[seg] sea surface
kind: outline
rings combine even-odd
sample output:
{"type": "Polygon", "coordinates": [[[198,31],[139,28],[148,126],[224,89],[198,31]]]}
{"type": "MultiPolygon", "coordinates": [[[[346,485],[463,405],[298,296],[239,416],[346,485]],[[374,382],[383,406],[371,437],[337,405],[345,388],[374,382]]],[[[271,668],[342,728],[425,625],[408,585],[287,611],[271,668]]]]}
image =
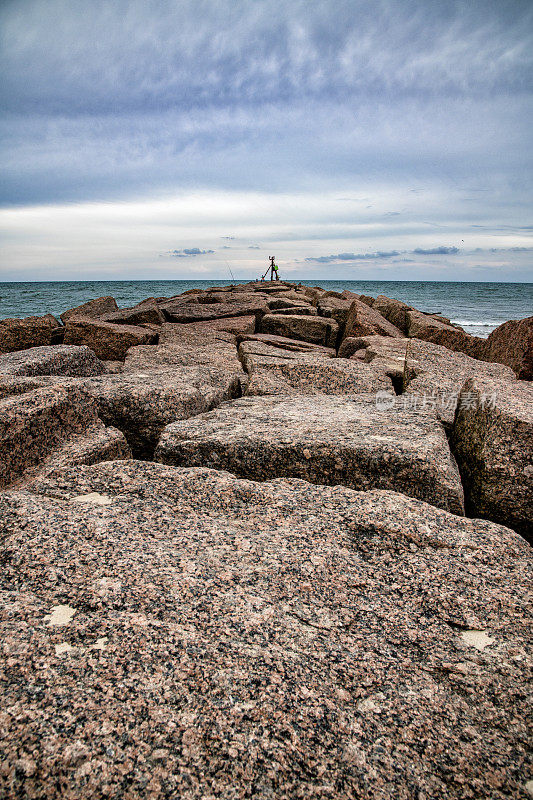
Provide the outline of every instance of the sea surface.
{"type": "MultiPolygon", "coordinates": [[[[439,313],[459,324],[469,333],[485,338],[496,327],[505,321],[533,315],[533,283],[379,281],[326,280],[299,281],[308,286],[319,285],[326,289],[340,291],[346,289],[375,297],[380,293],[401,300],[423,311],[439,313]]],[[[24,317],[49,313],[56,315],[91,299],[106,295],[114,296],[120,308],[130,306],[148,297],[170,297],[192,288],[204,288],[231,285],[231,280],[170,280],[132,281],[60,281],[38,282],[0,282],[0,319],[11,317],[24,317]]]]}

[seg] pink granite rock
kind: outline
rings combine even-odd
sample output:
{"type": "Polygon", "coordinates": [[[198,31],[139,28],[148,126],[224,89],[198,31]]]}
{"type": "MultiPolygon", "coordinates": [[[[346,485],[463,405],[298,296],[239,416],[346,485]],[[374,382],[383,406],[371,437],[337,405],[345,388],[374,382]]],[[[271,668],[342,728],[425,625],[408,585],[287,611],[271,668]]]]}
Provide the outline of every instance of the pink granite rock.
{"type": "Polygon", "coordinates": [[[482,358],[486,348],[486,340],[469,335],[459,326],[449,324],[445,321],[440,320],[437,315],[433,316],[414,310],[406,310],[408,336],[432,342],[446,347],[451,350],[465,353],[474,358],[482,358]]]}
{"type": "Polygon", "coordinates": [[[249,798],[369,800],[411,799],[508,800],[528,797],[524,787],[532,771],[527,729],[530,706],[524,681],[531,638],[530,594],[531,550],[514,532],[484,521],[464,519],[390,491],[359,492],[284,479],[258,484],[218,472],[125,461],[62,471],[25,490],[0,495],[2,530],[2,681],[0,794],[5,797],[75,800],[82,798],[249,798]]]}
{"type": "Polygon", "coordinates": [[[338,324],[343,332],[354,300],[350,298],[331,296],[328,292],[317,301],[317,312],[322,316],[334,319],[338,324]]]}
{"type": "Polygon", "coordinates": [[[486,347],[483,357],[487,361],[503,363],[511,367],[519,379],[533,380],[533,316],[520,320],[511,320],[499,326],[491,333],[486,341],[486,347]]]}
{"type": "Polygon", "coordinates": [[[131,455],[123,435],[117,429],[106,429],[98,417],[97,404],[88,394],[73,385],[59,385],[29,391],[19,396],[12,396],[0,401],[0,448],[2,455],[0,462],[0,487],[25,480],[48,468],[79,463],[92,463],[97,460],[123,458],[131,455]]]}
{"type": "Polygon", "coordinates": [[[403,302],[383,295],[378,295],[371,306],[396,327],[405,335],[407,335],[408,325],[407,312],[414,309],[403,302]]]}
{"type": "Polygon", "coordinates": [[[8,353],[35,347],[51,345],[54,333],[61,325],[51,313],[40,317],[32,316],[22,319],[8,318],[0,321],[0,353],[8,353]]]}
{"type": "Polygon", "coordinates": [[[354,300],[350,308],[344,331],[344,338],[357,336],[376,335],[389,336],[399,338],[403,337],[401,331],[397,328],[372,307],[359,300],[354,300]]]}
{"type": "Polygon", "coordinates": [[[93,351],[85,346],[56,345],[56,346],[37,347],[0,356],[0,375],[25,376],[35,376],[58,375],[77,377],[85,377],[103,374],[106,370],[105,365],[98,359],[93,351]]]}
{"type": "Polygon", "coordinates": [[[154,298],[149,298],[132,307],[118,310],[112,313],[102,314],[101,320],[117,324],[140,325],[146,324],[159,325],[165,322],[165,317],[158,304],[154,298]]]}
{"type": "Polygon", "coordinates": [[[433,408],[448,429],[452,424],[455,416],[459,394],[465,381],[470,377],[479,377],[485,379],[505,380],[512,385],[516,384],[516,378],[510,368],[499,364],[491,364],[474,359],[461,352],[454,352],[443,346],[417,339],[396,339],[378,336],[344,340],[343,346],[349,342],[354,349],[354,354],[361,358],[363,349],[364,359],[368,365],[381,374],[387,375],[393,382],[400,396],[395,401],[406,406],[433,408]]]}
{"type": "Polygon", "coordinates": [[[182,323],[202,322],[213,319],[254,315],[258,320],[264,314],[268,312],[266,297],[258,293],[235,293],[235,296],[227,295],[222,302],[201,303],[197,302],[184,303],[180,298],[163,303],[159,306],[169,322],[182,323]]]}
{"type": "Polygon", "coordinates": [[[339,327],[335,320],[312,316],[267,314],[261,319],[260,332],[305,341],[335,349],[339,327]]]}
{"type": "Polygon", "coordinates": [[[61,319],[65,324],[69,320],[79,317],[83,318],[96,319],[106,314],[112,313],[118,310],[117,304],[114,298],[110,296],[104,296],[87,302],[79,306],[64,312],[60,315],[61,319]]]}
{"type": "Polygon", "coordinates": [[[256,340],[246,340],[239,345],[239,356],[249,378],[245,391],[246,396],[275,395],[292,395],[296,394],[311,395],[319,394],[334,395],[375,394],[379,392],[393,392],[392,381],[386,375],[381,375],[366,364],[356,364],[343,359],[331,358],[332,351],[323,352],[316,346],[314,351],[300,352],[282,348],[256,340]]]}
{"type": "Polygon", "coordinates": [[[136,345],[156,343],[158,334],[145,328],[132,325],[120,325],[96,320],[84,319],[75,317],[67,321],[64,340],[64,344],[77,345],[85,345],[92,349],[100,360],[124,360],[128,349],[136,345]]]}
{"type": "Polygon", "coordinates": [[[221,406],[211,412],[166,426],[155,452],[155,460],[178,466],[207,466],[230,471],[237,475],[262,480],[278,477],[298,477],[318,484],[341,485],[362,489],[385,488],[396,490],[459,514],[464,512],[463,493],[456,464],[450,452],[444,430],[434,412],[402,409],[387,401],[385,406],[380,405],[381,397],[355,396],[338,396],[319,394],[312,396],[295,395],[290,397],[246,397],[221,406]]]}
{"type": "Polygon", "coordinates": [[[463,479],[469,515],[488,518],[506,525],[522,534],[533,543],[533,385],[519,381],[511,382],[475,376],[466,381],[460,393],[451,441],[463,479]]]}
{"type": "Polygon", "coordinates": [[[237,342],[254,341],[260,342],[282,350],[287,350],[295,352],[310,353],[319,353],[329,357],[335,357],[336,353],[335,349],[299,340],[289,338],[272,334],[258,333],[256,334],[237,334],[237,342]]]}

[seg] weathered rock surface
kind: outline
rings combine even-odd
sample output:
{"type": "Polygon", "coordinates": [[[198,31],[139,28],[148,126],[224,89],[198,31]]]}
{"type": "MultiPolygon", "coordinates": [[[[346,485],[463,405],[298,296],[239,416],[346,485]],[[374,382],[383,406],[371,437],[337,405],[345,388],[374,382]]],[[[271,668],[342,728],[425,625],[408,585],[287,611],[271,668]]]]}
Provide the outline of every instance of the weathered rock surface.
{"type": "Polygon", "coordinates": [[[181,470],[154,464],[127,461],[80,468],[41,481],[30,491],[8,492],[1,497],[3,654],[4,662],[0,787],[3,797],[91,798],[248,797],[385,800],[414,797],[489,800],[522,797],[530,774],[527,730],[528,700],[524,685],[531,631],[528,601],[531,556],[527,544],[511,531],[488,522],[460,518],[399,494],[381,491],[359,492],[286,480],[257,484],[205,469],[181,470]]]}
{"type": "Polygon", "coordinates": [[[463,493],[456,465],[450,452],[444,431],[434,413],[399,409],[380,410],[375,398],[316,395],[309,397],[295,395],[291,397],[246,397],[191,419],[169,425],[162,434],[155,455],[155,460],[178,466],[206,466],[229,470],[237,475],[262,480],[278,477],[297,477],[319,484],[342,485],[360,489],[383,488],[396,490],[459,514],[463,513],[463,493]]]}
{"type": "Polygon", "coordinates": [[[499,364],[490,364],[476,360],[460,352],[454,352],[441,345],[415,339],[394,339],[390,337],[362,337],[358,339],[345,340],[344,344],[350,342],[357,352],[363,350],[365,360],[373,369],[390,377],[401,396],[394,398],[394,405],[402,407],[423,407],[435,409],[442,422],[448,427],[453,423],[459,394],[465,381],[470,377],[477,376],[489,379],[502,379],[516,385],[516,379],[511,369],[499,364]]]}
{"type": "Polygon", "coordinates": [[[465,353],[474,358],[481,358],[486,348],[486,340],[467,334],[460,326],[452,325],[440,319],[435,315],[428,315],[416,310],[410,311],[406,311],[408,336],[432,342],[446,347],[451,350],[465,353]]]}
{"type": "Polygon", "coordinates": [[[117,324],[139,325],[148,324],[160,325],[166,321],[166,319],[158,304],[154,298],[149,298],[130,308],[121,309],[112,313],[104,314],[101,318],[105,321],[117,324]]]}
{"type": "Polygon", "coordinates": [[[221,318],[244,316],[255,316],[257,320],[269,310],[266,302],[267,298],[257,293],[246,294],[237,292],[233,297],[228,296],[221,302],[202,303],[197,301],[185,303],[180,298],[160,304],[160,308],[168,320],[175,323],[184,323],[199,322],[221,318]]]}
{"type": "Polygon", "coordinates": [[[239,374],[227,372],[220,368],[198,365],[176,365],[160,369],[133,370],[131,363],[122,374],[102,376],[98,378],[88,379],[84,382],[84,388],[98,403],[99,415],[106,424],[114,426],[123,431],[135,457],[149,458],[164,427],[172,422],[207,411],[224,401],[240,395],[242,391],[239,374]]]}
{"type": "Polygon", "coordinates": [[[360,300],[354,300],[351,305],[346,322],[344,333],[344,337],[348,337],[372,335],[378,335],[402,338],[402,332],[386,319],[376,310],[360,300]]]}
{"type": "Polygon", "coordinates": [[[318,299],[317,306],[318,313],[322,316],[334,319],[343,331],[347,322],[353,299],[333,297],[327,293],[318,299]]]}
{"type": "Polygon", "coordinates": [[[142,327],[131,325],[119,325],[97,320],[74,318],[66,322],[64,343],[72,345],[85,345],[91,348],[99,359],[106,360],[124,360],[127,350],[134,346],[153,343],[157,342],[157,333],[142,327]]]}
{"type": "Polygon", "coordinates": [[[284,349],[256,340],[246,340],[239,345],[239,356],[250,378],[244,394],[249,396],[254,395],[314,394],[349,395],[382,391],[392,392],[392,384],[389,378],[379,374],[369,366],[331,357],[332,351],[321,352],[322,348],[308,352],[296,352],[284,349]]]}
{"type": "Polygon", "coordinates": [[[298,300],[290,299],[283,295],[275,296],[267,301],[267,305],[270,310],[279,309],[300,308],[304,305],[312,305],[310,299],[303,293],[298,295],[298,300]]]}
{"type": "Polygon", "coordinates": [[[317,316],[317,309],[313,306],[309,304],[303,304],[299,305],[295,303],[292,307],[288,308],[270,308],[268,314],[294,315],[317,316]]]}
{"type": "Polygon", "coordinates": [[[104,459],[128,458],[131,454],[124,438],[120,431],[105,428],[98,416],[96,403],[84,392],[72,384],[38,389],[0,400],[0,448],[2,455],[0,462],[0,487],[32,477],[38,472],[52,467],[80,463],[90,463],[104,459]]]}
{"type": "Polygon", "coordinates": [[[301,340],[335,349],[339,327],[335,320],[301,315],[289,315],[283,316],[269,313],[262,318],[260,324],[260,332],[301,340]]]}
{"type": "Polygon", "coordinates": [[[124,372],[133,372],[146,369],[159,371],[178,366],[207,366],[217,368],[226,373],[231,373],[243,377],[242,366],[238,358],[235,335],[221,329],[210,329],[206,323],[180,324],[167,323],[161,326],[158,345],[141,346],[133,348],[127,354],[123,368],[124,372]]]}
{"type": "Polygon", "coordinates": [[[533,380],[533,316],[520,320],[511,320],[499,326],[491,333],[486,341],[486,346],[482,356],[487,361],[503,363],[512,368],[519,379],[533,380]]]}
{"type": "Polygon", "coordinates": [[[271,334],[257,333],[259,334],[237,334],[237,341],[240,343],[246,341],[255,341],[263,343],[282,350],[305,353],[312,353],[321,354],[328,357],[335,357],[336,353],[335,349],[312,343],[271,334]]]}
{"type": "Polygon", "coordinates": [[[491,380],[476,376],[466,381],[461,392],[451,439],[463,479],[469,514],[503,522],[533,542],[533,386],[519,381],[514,382],[491,380]]]}
{"type": "MultiPolygon", "coordinates": [[[[210,320],[191,323],[184,323],[180,324],[166,323],[167,326],[172,325],[174,329],[180,328],[192,332],[196,332],[202,334],[216,334],[220,332],[224,332],[231,333],[235,335],[253,333],[255,332],[256,324],[256,319],[255,315],[233,317],[212,319],[210,320]]],[[[165,330],[169,330],[166,326],[165,330]]]]}
{"type": "Polygon", "coordinates": [[[34,347],[51,345],[54,333],[61,325],[51,313],[43,316],[31,316],[23,319],[9,318],[0,321],[0,353],[8,353],[34,347]]]}
{"type": "Polygon", "coordinates": [[[397,328],[405,335],[407,335],[408,329],[408,323],[407,312],[414,309],[403,302],[383,295],[378,295],[371,305],[377,311],[397,328]]]}
{"type": "Polygon", "coordinates": [[[77,346],[60,345],[54,346],[37,347],[0,356],[0,375],[28,376],[60,375],[81,377],[99,375],[106,372],[106,367],[96,356],[92,350],[85,346],[77,346]]]}
{"type": "Polygon", "coordinates": [[[104,315],[118,311],[118,306],[114,298],[110,296],[104,296],[87,302],[77,307],[68,310],[62,313],[60,317],[64,324],[69,320],[76,318],[81,318],[96,319],[104,315]]]}

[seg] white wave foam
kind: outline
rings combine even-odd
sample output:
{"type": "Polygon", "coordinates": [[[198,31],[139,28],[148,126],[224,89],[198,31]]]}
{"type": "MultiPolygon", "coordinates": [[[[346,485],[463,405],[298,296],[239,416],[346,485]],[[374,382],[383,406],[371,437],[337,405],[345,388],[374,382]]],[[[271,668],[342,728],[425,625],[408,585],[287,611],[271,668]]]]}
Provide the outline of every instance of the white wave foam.
{"type": "Polygon", "coordinates": [[[451,321],[462,326],[487,327],[496,327],[503,323],[500,321],[478,321],[468,320],[452,319],[451,321]]]}

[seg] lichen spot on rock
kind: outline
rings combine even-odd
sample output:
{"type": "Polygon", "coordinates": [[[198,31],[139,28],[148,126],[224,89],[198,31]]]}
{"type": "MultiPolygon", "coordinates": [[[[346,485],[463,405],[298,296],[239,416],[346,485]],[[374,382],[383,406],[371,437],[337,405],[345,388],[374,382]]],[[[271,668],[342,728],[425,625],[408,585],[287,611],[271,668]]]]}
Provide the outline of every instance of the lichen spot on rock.
{"type": "Polygon", "coordinates": [[[66,655],[73,652],[77,648],[75,648],[67,643],[62,643],[55,646],[55,652],[56,656],[66,655]]]}
{"type": "Polygon", "coordinates": [[[53,607],[51,613],[45,617],[49,626],[63,626],[69,624],[76,611],[77,610],[67,605],[58,605],[53,607]]]}
{"type": "Polygon", "coordinates": [[[479,650],[484,650],[484,648],[494,643],[496,639],[487,636],[485,632],[480,630],[466,630],[461,633],[461,636],[464,642],[470,646],[474,647],[479,650]]]}
{"type": "Polygon", "coordinates": [[[112,503],[112,499],[108,496],[104,494],[100,494],[96,492],[91,493],[75,496],[77,497],[72,498],[72,502],[85,503],[97,505],[108,505],[112,503]]]}

